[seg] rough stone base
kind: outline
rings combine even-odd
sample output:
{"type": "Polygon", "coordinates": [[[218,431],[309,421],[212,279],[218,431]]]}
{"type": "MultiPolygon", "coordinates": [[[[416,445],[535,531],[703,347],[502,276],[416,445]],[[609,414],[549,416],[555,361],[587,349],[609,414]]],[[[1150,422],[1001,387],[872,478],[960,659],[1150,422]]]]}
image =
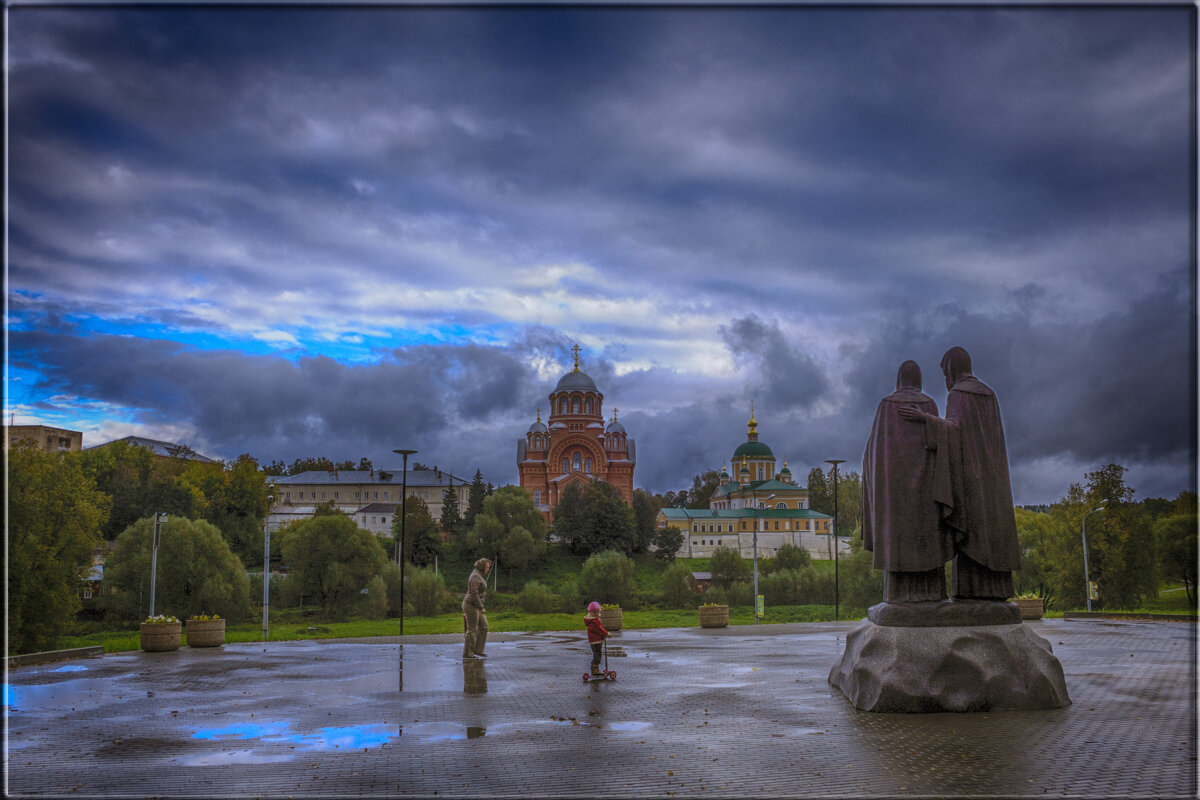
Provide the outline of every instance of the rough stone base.
{"type": "Polygon", "coordinates": [[[844,654],[830,672],[829,683],[839,689],[860,710],[888,713],[917,713],[1055,709],[1070,705],[1061,664],[1053,654],[1050,643],[1022,624],[954,627],[907,627],[879,626],[866,619],[849,633],[844,654]]]}
{"type": "Polygon", "coordinates": [[[990,625],[1008,625],[1020,623],[1022,619],[1019,605],[1013,602],[985,600],[956,600],[944,599],[936,602],[884,602],[868,608],[868,619],[878,625],[904,627],[970,627],[990,625]]]}

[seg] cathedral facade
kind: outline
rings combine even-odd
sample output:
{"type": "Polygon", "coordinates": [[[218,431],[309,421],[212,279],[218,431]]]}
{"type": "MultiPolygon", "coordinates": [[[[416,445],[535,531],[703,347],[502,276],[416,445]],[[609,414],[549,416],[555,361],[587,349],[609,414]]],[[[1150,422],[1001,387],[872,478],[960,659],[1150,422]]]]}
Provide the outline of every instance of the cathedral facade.
{"type": "Polygon", "coordinates": [[[627,503],[632,505],[635,444],[617,418],[615,407],[607,426],[604,421],[603,395],[591,377],[579,369],[579,348],[576,344],[574,351],[574,369],[563,376],[549,396],[549,413],[545,423],[538,408],[536,419],[522,439],[518,440],[517,459],[520,486],[528,492],[548,522],[552,522],[553,510],[566,487],[572,484],[603,480],[613,485],[627,503]]]}

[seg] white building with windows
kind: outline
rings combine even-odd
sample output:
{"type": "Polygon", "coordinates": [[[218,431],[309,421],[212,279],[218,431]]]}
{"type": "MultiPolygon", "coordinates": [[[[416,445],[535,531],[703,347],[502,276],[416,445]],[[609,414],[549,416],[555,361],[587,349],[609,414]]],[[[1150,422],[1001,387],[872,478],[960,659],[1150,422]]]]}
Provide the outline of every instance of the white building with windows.
{"type": "MultiPolygon", "coordinates": [[[[268,530],[274,531],[291,521],[311,517],[317,505],[330,504],[352,517],[360,527],[390,538],[393,519],[401,504],[405,482],[401,470],[371,469],[372,470],[309,471],[295,475],[270,478],[275,499],[267,522],[268,530]]],[[[410,469],[407,474],[407,495],[423,500],[434,520],[440,520],[445,492],[451,488],[457,496],[460,511],[465,512],[469,497],[470,481],[434,467],[430,469],[410,469]]]]}

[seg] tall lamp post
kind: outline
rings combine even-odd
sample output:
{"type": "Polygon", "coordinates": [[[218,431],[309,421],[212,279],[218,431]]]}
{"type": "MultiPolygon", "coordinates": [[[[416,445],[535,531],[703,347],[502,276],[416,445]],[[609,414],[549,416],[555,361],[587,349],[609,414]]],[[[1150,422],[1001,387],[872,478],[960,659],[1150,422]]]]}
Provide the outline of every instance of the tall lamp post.
{"type": "Polygon", "coordinates": [[[1089,572],[1088,567],[1088,556],[1086,534],[1086,520],[1089,515],[1096,512],[1105,510],[1105,504],[1100,504],[1083,515],[1081,532],[1083,549],[1083,557],[1085,577],[1085,588],[1086,608],[1089,613],[1092,610],[1089,572]]]}
{"type": "Polygon", "coordinates": [[[264,558],[263,613],[263,640],[267,641],[269,637],[269,592],[270,570],[270,542],[269,519],[273,505],[274,495],[270,493],[267,498],[267,515],[264,521],[264,558]]]}
{"type": "Polygon", "coordinates": [[[155,614],[155,602],[157,551],[160,540],[160,529],[161,523],[165,522],[167,518],[166,512],[156,512],[154,516],[154,526],[152,546],[152,570],[150,594],[149,616],[153,617],[155,614]]]}
{"type": "Polygon", "coordinates": [[[838,569],[840,550],[837,536],[838,510],[838,465],[846,460],[839,459],[829,459],[825,462],[832,464],[833,482],[833,521],[832,540],[834,548],[835,574],[835,620],[840,619],[840,591],[838,569]]]}
{"type": "MultiPolygon", "coordinates": [[[[758,586],[757,549],[757,535],[760,522],[760,516],[757,499],[754,500],[755,505],[754,528],[752,542],[753,568],[754,594],[754,616],[755,624],[759,622],[758,586]]],[[[762,502],[767,503],[777,495],[772,494],[762,502]]]]}
{"type": "Polygon", "coordinates": [[[406,489],[407,477],[407,459],[410,454],[415,454],[417,450],[405,449],[396,449],[392,451],[403,456],[401,510],[401,534],[397,549],[397,560],[401,570],[400,613],[400,634],[403,635],[404,617],[404,583],[405,585],[403,550],[405,541],[406,507],[407,493],[406,489]]]}

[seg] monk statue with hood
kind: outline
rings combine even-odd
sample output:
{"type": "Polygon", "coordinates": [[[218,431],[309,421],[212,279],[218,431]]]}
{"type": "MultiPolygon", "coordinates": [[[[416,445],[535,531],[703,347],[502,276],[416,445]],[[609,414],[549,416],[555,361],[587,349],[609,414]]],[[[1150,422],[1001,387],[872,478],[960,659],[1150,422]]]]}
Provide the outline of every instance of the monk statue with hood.
{"type": "Polygon", "coordinates": [[[867,617],[847,633],[843,657],[830,669],[829,680],[856,709],[882,713],[924,713],[1056,709],[1070,704],[1062,666],[1048,642],[1023,623],[1017,604],[1005,601],[1013,592],[1012,571],[1021,566],[1000,408],[991,389],[973,376],[968,352],[956,346],[944,355],[941,365],[949,392],[944,417],[939,417],[934,401],[923,394],[919,367],[912,360],[900,365],[896,391],[880,401],[863,459],[863,544],[885,575],[884,601],[869,608],[867,617]],[[945,562],[953,558],[953,599],[946,598],[945,562]]]}
{"type": "Polygon", "coordinates": [[[953,504],[949,474],[938,469],[935,426],[911,425],[900,412],[909,407],[936,420],[938,413],[936,402],[922,392],[922,375],[918,363],[908,360],[899,367],[895,392],[880,400],[863,457],[862,476],[863,506],[862,539],[864,549],[873,553],[873,567],[884,571],[884,601],[888,603],[938,602],[947,599],[944,564],[953,556],[953,541],[948,529],[941,525],[941,511],[953,504]],[[926,441],[932,433],[935,439],[926,441]]]}
{"type": "Polygon", "coordinates": [[[942,526],[951,538],[954,552],[953,595],[956,600],[1003,601],[1013,594],[1012,571],[1021,568],[1005,440],[999,405],[993,391],[973,375],[970,357],[962,347],[953,347],[942,357],[941,366],[949,393],[944,420],[914,404],[902,407],[898,412],[906,421],[923,423],[926,441],[936,449],[935,483],[948,478],[951,495],[949,506],[940,497],[942,526]]]}

